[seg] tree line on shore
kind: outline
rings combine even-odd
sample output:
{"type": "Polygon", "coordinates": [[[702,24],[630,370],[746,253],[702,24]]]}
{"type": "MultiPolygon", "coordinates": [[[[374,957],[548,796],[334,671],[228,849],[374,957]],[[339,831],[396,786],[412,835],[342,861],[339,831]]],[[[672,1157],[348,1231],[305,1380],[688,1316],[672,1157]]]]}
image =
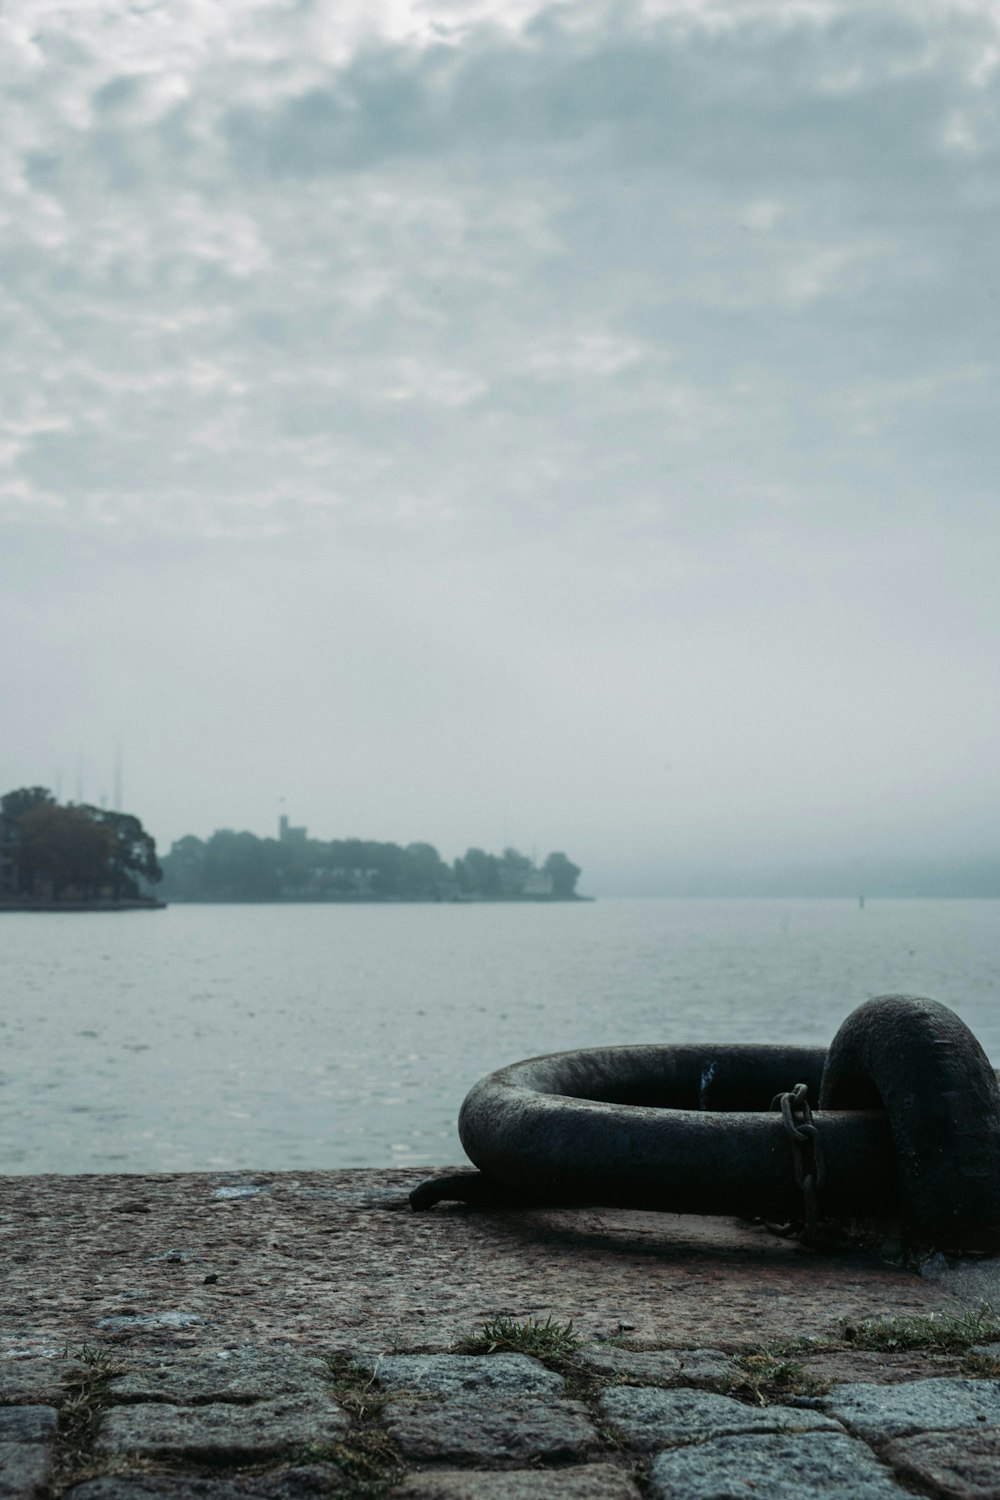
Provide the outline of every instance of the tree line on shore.
{"type": "Polygon", "coordinates": [[[379,901],[575,900],[580,869],[562,852],[552,852],[540,867],[511,847],[498,856],[474,847],[448,865],[431,844],[417,842],[406,846],[351,838],[326,841],[306,838],[304,830],[289,830],[280,838],[261,838],[249,832],[218,830],[205,840],[189,835],[175,842],[163,860],[163,896],[170,901],[379,901]]]}
{"type": "Polygon", "coordinates": [[[7,903],[91,901],[134,901],[148,898],[151,886],[162,878],[154,840],[135,815],[84,804],[60,804],[47,788],[37,786],[13,790],[0,797],[0,899],[7,903]]]}
{"type": "Polygon", "coordinates": [[[4,905],[152,900],[152,888],[162,882],[158,895],[172,901],[379,901],[575,900],[580,869],[562,852],[552,852],[541,866],[511,847],[498,856],[474,847],[448,865],[428,842],[402,845],[351,838],[326,841],[307,838],[305,829],[289,828],[284,818],[279,838],[260,838],[252,833],[218,829],[207,841],[189,835],[175,842],[160,864],[154,840],[135,815],[80,803],[60,804],[47,787],[21,787],[0,796],[0,900],[4,905]]]}

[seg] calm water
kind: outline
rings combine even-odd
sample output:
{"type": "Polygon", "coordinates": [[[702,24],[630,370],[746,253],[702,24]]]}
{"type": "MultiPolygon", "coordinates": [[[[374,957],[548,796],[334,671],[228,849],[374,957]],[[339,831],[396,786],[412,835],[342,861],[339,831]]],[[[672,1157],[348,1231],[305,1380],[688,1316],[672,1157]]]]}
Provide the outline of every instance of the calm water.
{"type": "Polygon", "coordinates": [[[3,1000],[0,1006],[0,1173],[138,1171],[452,1163],[463,1159],[454,1122],[466,1088],[493,1067],[541,1052],[589,1045],[710,1040],[827,1044],[848,1010],[870,994],[898,990],[930,995],[952,1006],[974,1030],[995,1063],[1000,1059],[1000,902],[870,901],[864,911],[848,901],[644,900],[560,906],[274,906],[174,907],[165,912],[110,915],[0,914],[3,1000]]]}

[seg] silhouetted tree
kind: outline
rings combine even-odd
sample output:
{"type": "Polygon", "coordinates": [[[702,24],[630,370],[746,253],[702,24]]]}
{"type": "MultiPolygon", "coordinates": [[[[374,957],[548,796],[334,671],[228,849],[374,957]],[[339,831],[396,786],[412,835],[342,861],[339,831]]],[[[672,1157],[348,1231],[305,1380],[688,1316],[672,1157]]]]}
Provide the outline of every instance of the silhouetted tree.
{"type": "Polygon", "coordinates": [[[571,862],[563,852],[554,852],[549,854],[542,868],[542,873],[552,878],[553,896],[558,899],[571,899],[575,894],[576,883],[581,873],[581,868],[571,862]]]}
{"type": "Polygon", "coordinates": [[[89,809],[74,806],[62,807],[50,802],[41,802],[19,816],[20,838],[17,855],[21,889],[29,894],[48,895],[57,902],[70,886],[84,899],[96,895],[109,880],[116,853],[116,842],[112,830],[91,818],[89,809]]]}
{"type": "MultiPolygon", "coordinates": [[[[358,839],[278,841],[219,829],[205,842],[190,836],[175,842],[164,862],[167,895],[170,899],[236,901],[261,900],[368,900],[521,899],[535,870],[531,860],[510,848],[500,858],[474,847],[449,868],[433,845],[419,841],[406,846],[358,839]]],[[[561,896],[571,896],[579,869],[562,855],[551,855],[553,882],[561,896]]]]}
{"type": "Polygon", "coordinates": [[[508,847],[503,852],[499,868],[499,880],[502,894],[509,897],[518,896],[522,893],[528,880],[532,873],[532,862],[516,849],[508,847]]]}
{"type": "Polygon", "coordinates": [[[495,898],[501,894],[499,863],[498,859],[479,848],[474,847],[467,850],[461,862],[464,872],[462,877],[466,890],[471,894],[487,898],[495,898]]]}
{"type": "Polygon", "coordinates": [[[162,870],[157,860],[155,841],[145,830],[140,820],[135,815],[91,807],[82,808],[96,823],[106,829],[112,837],[113,847],[109,876],[113,899],[134,898],[141,894],[141,882],[156,883],[162,879],[162,870]]]}

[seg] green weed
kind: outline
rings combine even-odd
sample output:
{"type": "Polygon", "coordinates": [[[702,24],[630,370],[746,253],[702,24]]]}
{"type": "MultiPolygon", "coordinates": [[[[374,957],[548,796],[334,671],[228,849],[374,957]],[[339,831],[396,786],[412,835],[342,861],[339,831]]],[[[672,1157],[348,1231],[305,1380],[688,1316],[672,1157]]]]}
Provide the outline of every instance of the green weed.
{"type": "Polygon", "coordinates": [[[377,1420],[389,1400],[389,1395],[377,1386],[373,1372],[353,1362],[349,1357],[336,1355],[328,1358],[333,1396],[352,1419],[352,1427],[344,1440],[329,1445],[321,1455],[336,1464],[344,1479],[346,1497],[379,1497],[400,1477],[401,1469],[399,1457],[390,1438],[377,1420]]]}
{"type": "Polygon", "coordinates": [[[453,1345],[453,1352],[465,1354],[489,1354],[508,1352],[525,1354],[547,1363],[559,1364],[569,1359],[579,1347],[581,1340],[574,1330],[572,1321],[562,1324],[547,1318],[544,1323],[535,1319],[527,1319],[523,1323],[504,1315],[499,1315],[483,1325],[481,1333],[465,1336],[453,1345]]]}
{"type": "Polygon", "coordinates": [[[74,1359],[74,1367],[63,1381],[64,1395],[59,1411],[55,1458],[56,1471],[63,1482],[88,1477],[93,1472],[92,1451],[102,1415],[108,1403],[108,1384],[113,1377],[124,1373],[125,1366],[106,1350],[85,1344],[75,1350],[64,1349],[65,1357],[74,1359]]]}
{"type": "Polygon", "coordinates": [[[733,1355],[733,1362],[737,1372],[729,1386],[729,1393],[762,1406],[773,1400],[780,1400],[794,1394],[801,1394],[813,1391],[818,1387],[806,1374],[801,1363],[769,1352],[758,1351],[733,1355]]]}
{"type": "Polygon", "coordinates": [[[854,1348],[884,1352],[924,1350],[946,1353],[962,1352],[975,1344],[1000,1341],[1000,1321],[990,1306],[984,1303],[977,1311],[968,1310],[958,1314],[951,1313],[870,1319],[843,1325],[843,1339],[854,1348]]]}

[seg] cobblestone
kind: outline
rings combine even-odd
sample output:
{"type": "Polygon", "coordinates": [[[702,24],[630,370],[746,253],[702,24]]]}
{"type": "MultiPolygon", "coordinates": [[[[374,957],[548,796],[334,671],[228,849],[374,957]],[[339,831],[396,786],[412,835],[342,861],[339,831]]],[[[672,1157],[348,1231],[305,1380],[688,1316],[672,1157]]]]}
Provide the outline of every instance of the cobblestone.
{"type": "Polygon", "coordinates": [[[779,1405],[752,1406],[722,1395],[696,1390],[620,1386],[607,1389],[600,1399],[601,1415],[620,1432],[628,1445],[643,1453],[698,1439],[755,1432],[802,1432],[836,1428],[837,1424],[829,1417],[816,1411],[779,1405]]]}
{"type": "Polygon", "coordinates": [[[578,1363],[600,1375],[624,1377],[637,1383],[663,1386],[679,1384],[687,1386],[714,1388],[725,1387],[732,1382],[737,1373],[730,1357],[717,1350],[686,1350],[637,1351],[606,1345],[588,1347],[580,1351],[578,1363]]]}
{"type": "Polygon", "coordinates": [[[248,1476],[236,1481],[200,1477],[157,1474],[130,1477],[107,1476],[85,1482],[66,1491],[65,1500],[252,1500],[311,1500],[316,1497],[335,1493],[342,1488],[342,1478],[338,1470],[330,1464],[316,1464],[283,1469],[266,1475],[248,1476]]]}
{"type": "Polygon", "coordinates": [[[187,1407],[160,1402],[111,1408],[104,1417],[94,1449],[99,1456],[134,1455],[138,1457],[233,1463],[258,1461],[281,1456],[291,1449],[331,1444],[346,1435],[348,1424],[345,1414],[331,1402],[296,1396],[246,1405],[216,1403],[187,1407]]]}
{"type": "Polygon", "coordinates": [[[321,1357],[257,1348],[226,1350],[196,1354],[182,1362],[153,1357],[140,1360],[138,1370],[110,1381],[109,1388],[112,1400],[119,1403],[161,1401],[184,1405],[212,1402],[245,1402],[272,1399],[292,1393],[308,1393],[317,1398],[322,1397],[331,1380],[329,1366],[321,1357]]]}
{"type": "Polygon", "coordinates": [[[401,1401],[389,1404],[384,1417],[384,1427],[404,1458],[421,1463],[502,1464],[537,1462],[563,1463],[592,1454],[599,1445],[598,1434],[582,1402],[482,1397],[477,1394],[436,1403],[401,1401]]]}
{"type": "Polygon", "coordinates": [[[501,1473],[481,1471],[450,1472],[446,1471],[427,1471],[410,1477],[390,1492],[390,1500],[639,1500],[639,1491],[628,1475],[608,1464],[592,1464],[559,1471],[508,1471],[501,1473]]]}
{"type": "Polygon", "coordinates": [[[59,1358],[0,1359],[0,1405],[17,1404],[58,1404],[63,1394],[63,1382],[72,1367],[71,1361],[59,1358]]]}
{"type": "Polygon", "coordinates": [[[916,1488],[941,1500],[1000,1500],[1000,1385],[987,1362],[915,1349],[884,1354],[853,1348],[841,1322],[961,1308],[953,1292],[864,1258],[808,1256],[756,1230],[669,1216],[580,1211],[479,1214],[445,1207],[424,1218],[398,1213],[407,1173],[262,1174],[255,1193],[220,1196],[210,1174],[7,1183],[6,1230],[27,1248],[0,1290],[0,1500],[299,1500],[385,1491],[394,1500],[716,1500],[765,1492],[771,1500],[895,1500],[916,1488]],[[461,1355],[445,1352],[455,1340],[497,1318],[572,1321],[588,1343],[557,1369],[521,1354],[461,1355]],[[783,1338],[791,1326],[811,1340],[787,1362],[772,1344],[788,1394],[756,1404],[732,1353],[783,1338]],[[643,1347],[598,1342],[625,1331],[643,1347]]]}
{"type": "Polygon", "coordinates": [[[1000,1381],[950,1378],[932,1378],[888,1386],[869,1384],[847,1384],[834,1387],[823,1404],[825,1409],[858,1436],[874,1443],[920,1431],[939,1432],[983,1425],[1000,1427],[1000,1381]]]}
{"type": "Polygon", "coordinates": [[[48,1479],[51,1467],[51,1451],[46,1445],[0,1441],[0,1500],[29,1500],[41,1491],[48,1479]]]}
{"type": "MultiPolygon", "coordinates": [[[[835,1382],[828,1394],[757,1406],[705,1387],[728,1384],[736,1370],[728,1355],[716,1350],[626,1350],[611,1345],[585,1347],[568,1368],[585,1376],[568,1395],[566,1376],[525,1355],[352,1354],[379,1397],[362,1420],[383,1433],[382,1473],[402,1466],[394,1500],[638,1500],[637,1480],[648,1463],[651,1500],[726,1500],[755,1488],[778,1500],[812,1490],[846,1500],[882,1500],[915,1485],[945,1500],[1000,1500],[1000,1381],[953,1376],[900,1380],[901,1368],[886,1357],[885,1381],[835,1382]]],[[[299,1350],[245,1344],[224,1349],[128,1351],[113,1356],[120,1366],[33,1359],[0,1364],[7,1394],[48,1398],[0,1405],[0,1500],[64,1495],[79,1500],[302,1500],[335,1493],[346,1485],[336,1454],[354,1442],[349,1415],[334,1400],[330,1362],[299,1350]],[[92,1462],[111,1462],[117,1472],[52,1488],[58,1402],[89,1368],[102,1412],[92,1462]],[[176,1466],[172,1473],[153,1473],[156,1463],[176,1466]],[[271,1472],[240,1472],[270,1464],[280,1465],[271,1472]],[[202,1472],[176,1472],[184,1464],[202,1466],[202,1472]]],[[[814,1362],[829,1369],[830,1351],[821,1351],[814,1362]]],[[[919,1356],[911,1353],[906,1370],[922,1368],[919,1356]]]]}
{"type": "Polygon", "coordinates": [[[839,1433],[826,1432],[803,1435],[773,1434],[764,1436],[734,1435],[711,1440],[657,1456],[650,1473],[651,1500],[745,1500],[753,1494],[767,1495],[768,1500],[802,1500],[802,1496],[825,1495],[841,1500],[901,1500],[906,1493],[863,1443],[839,1433]]]}
{"type": "Polygon", "coordinates": [[[4,1407],[0,1408],[0,1441],[14,1443],[42,1443],[55,1437],[57,1425],[57,1412],[51,1406],[31,1405],[4,1407]]]}
{"type": "Polygon", "coordinates": [[[884,1456],[901,1478],[928,1489],[942,1500],[1000,1500],[1000,1433],[994,1428],[983,1430],[977,1428],[938,1433],[922,1433],[894,1441],[884,1449],[884,1456]]]}
{"type": "Polygon", "coordinates": [[[566,1388],[564,1379],[535,1360],[522,1354],[503,1353],[490,1356],[434,1355],[392,1355],[369,1362],[378,1385],[393,1391],[408,1391],[448,1398],[479,1393],[490,1398],[544,1396],[558,1395],[566,1388]]]}
{"type": "Polygon", "coordinates": [[[562,1462],[590,1454],[598,1445],[598,1436],[586,1408],[578,1402],[561,1399],[566,1381],[536,1360],[520,1354],[504,1353],[491,1356],[435,1355],[393,1355],[370,1363],[376,1383],[393,1395],[382,1417],[385,1429],[404,1458],[423,1463],[500,1464],[518,1462],[562,1462]]]}

